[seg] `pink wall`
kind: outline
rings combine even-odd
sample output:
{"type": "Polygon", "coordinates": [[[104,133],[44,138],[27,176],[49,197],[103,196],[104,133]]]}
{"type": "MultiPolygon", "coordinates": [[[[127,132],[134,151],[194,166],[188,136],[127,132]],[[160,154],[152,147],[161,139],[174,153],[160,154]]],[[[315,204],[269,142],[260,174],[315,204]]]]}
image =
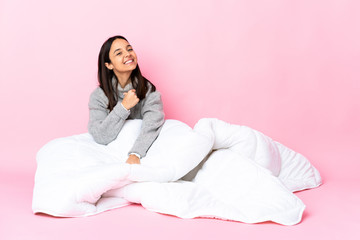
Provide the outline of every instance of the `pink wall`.
{"type": "MultiPolygon", "coordinates": [[[[0,134],[1,150],[1,169],[36,170],[35,155],[38,149],[51,139],[85,132],[88,116],[87,104],[89,95],[96,85],[97,55],[101,45],[108,37],[118,34],[126,36],[137,52],[143,73],[154,82],[162,93],[167,117],[183,121],[192,126],[202,117],[215,117],[233,123],[250,126],[310,157],[312,162],[322,170],[337,175],[337,162],[326,162],[326,156],[336,149],[341,162],[349,166],[357,162],[355,146],[359,145],[360,123],[360,51],[359,2],[355,0],[319,0],[289,1],[285,0],[197,1],[149,1],[145,0],[129,1],[91,1],[1,0],[0,5],[0,101],[1,117],[0,134]]],[[[350,173],[355,174],[355,168],[349,168],[350,173]]]]}

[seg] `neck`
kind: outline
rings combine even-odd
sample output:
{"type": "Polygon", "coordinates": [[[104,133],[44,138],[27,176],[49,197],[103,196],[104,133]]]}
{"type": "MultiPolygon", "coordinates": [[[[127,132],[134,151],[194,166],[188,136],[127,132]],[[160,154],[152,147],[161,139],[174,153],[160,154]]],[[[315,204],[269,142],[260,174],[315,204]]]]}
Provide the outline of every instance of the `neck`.
{"type": "Polygon", "coordinates": [[[115,73],[116,76],[121,87],[124,88],[130,81],[131,72],[127,72],[125,73],[115,73]]]}

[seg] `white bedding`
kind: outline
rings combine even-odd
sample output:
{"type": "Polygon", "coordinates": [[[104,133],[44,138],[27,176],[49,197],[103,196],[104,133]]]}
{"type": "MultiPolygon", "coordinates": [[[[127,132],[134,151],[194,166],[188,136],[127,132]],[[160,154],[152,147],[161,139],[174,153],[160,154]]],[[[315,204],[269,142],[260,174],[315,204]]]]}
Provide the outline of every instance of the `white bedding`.
{"type": "Polygon", "coordinates": [[[233,125],[216,119],[201,119],[193,129],[180,121],[166,120],[159,136],[139,165],[125,164],[128,152],[140,131],[141,120],[127,120],[116,140],[106,146],[97,144],[88,133],[53,140],[41,148],[37,155],[37,168],[33,198],[33,213],[43,212],[54,216],[73,217],[93,215],[111,209],[134,203],[140,203],[148,210],[174,215],[182,218],[209,217],[252,223],[271,221],[286,225],[292,225],[300,222],[305,206],[292,192],[319,186],[322,182],[319,173],[306,158],[255,130],[244,126],[233,125]]]}

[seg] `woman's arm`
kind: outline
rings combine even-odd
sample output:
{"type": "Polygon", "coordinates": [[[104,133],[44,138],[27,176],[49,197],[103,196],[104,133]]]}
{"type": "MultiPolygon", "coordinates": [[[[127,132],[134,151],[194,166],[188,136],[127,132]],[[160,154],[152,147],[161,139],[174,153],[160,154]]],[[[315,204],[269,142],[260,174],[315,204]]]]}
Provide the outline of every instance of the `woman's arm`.
{"type": "Polygon", "coordinates": [[[107,108],[108,104],[108,100],[106,96],[101,88],[97,88],[90,96],[89,105],[89,117],[88,130],[89,132],[97,143],[106,145],[115,139],[118,135],[130,113],[130,112],[123,107],[120,102],[116,105],[110,113],[107,108]]]}
{"type": "Polygon", "coordinates": [[[145,156],[148,150],[158,136],[160,132],[161,128],[164,123],[164,119],[163,104],[161,98],[161,94],[156,91],[148,94],[148,95],[144,100],[143,105],[141,111],[143,119],[140,133],[133,146],[129,153],[135,153],[140,154],[141,158],[145,156]]]}

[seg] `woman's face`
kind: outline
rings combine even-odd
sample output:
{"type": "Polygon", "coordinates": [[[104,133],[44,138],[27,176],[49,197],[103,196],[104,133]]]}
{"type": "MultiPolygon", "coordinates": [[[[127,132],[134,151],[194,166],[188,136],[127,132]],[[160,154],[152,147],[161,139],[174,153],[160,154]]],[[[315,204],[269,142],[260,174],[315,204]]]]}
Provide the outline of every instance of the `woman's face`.
{"type": "Polygon", "coordinates": [[[117,39],[113,41],[113,42],[110,49],[109,56],[111,62],[109,63],[105,63],[106,67],[109,69],[114,71],[115,75],[120,75],[123,73],[128,73],[132,71],[136,68],[137,64],[137,57],[135,52],[131,46],[126,40],[122,39],[117,39]]]}

